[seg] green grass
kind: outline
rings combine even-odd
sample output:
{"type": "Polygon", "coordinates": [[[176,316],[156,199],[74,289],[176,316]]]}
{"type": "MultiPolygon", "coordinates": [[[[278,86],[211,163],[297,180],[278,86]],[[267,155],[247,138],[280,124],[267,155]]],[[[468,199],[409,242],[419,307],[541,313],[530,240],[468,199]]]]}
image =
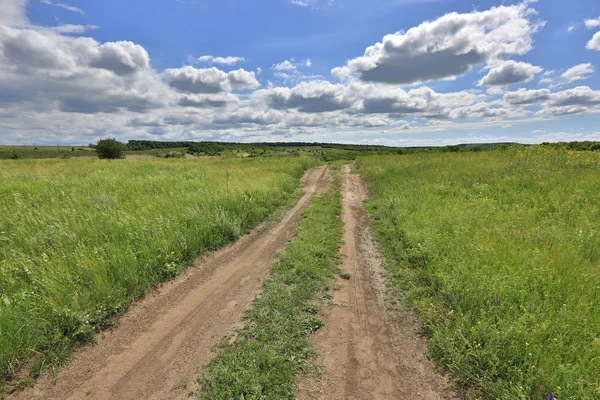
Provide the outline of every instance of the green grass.
{"type": "Polygon", "coordinates": [[[541,399],[551,388],[558,399],[600,399],[600,155],[591,153],[574,153],[535,146],[511,152],[502,152],[416,155],[395,157],[369,157],[360,160],[360,173],[368,180],[370,196],[367,207],[373,220],[375,232],[386,257],[393,296],[404,300],[420,312],[428,340],[429,354],[454,374],[459,385],[465,388],[469,399],[541,399]]]}
{"type": "Polygon", "coordinates": [[[149,286],[172,277],[200,253],[216,249],[234,240],[265,219],[293,196],[302,173],[312,162],[305,158],[280,159],[182,160],[148,159],[107,161],[95,160],[26,160],[0,162],[0,381],[13,377],[32,357],[31,373],[34,377],[44,366],[63,361],[72,344],[94,340],[95,334],[121,314],[132,300],[144,294],[149,286]],[[225,179],[226,171],[229,175],[228,190],[225,179]]]}
{"type": "Polygon", "coordinates": [[[33,147],[23,146],[0,146],[0,160],[29,159],[58,158],[65,158],[85,156],[95,156],[95,152],[87,146],[78,146],[70,147],[62,146],[58,147],[50,146],[33,147]]]}
{"type": "Polygon", "coordinates": [[[309,334],[322,326],[322,321],[316,317],[317,309],[313,302],[318,296],[325,296],[331,279],[338,270],[334,263],[337,258],[342,232],[341,210],[339,184],[336,180],[334,189],[321,197],[315,197],[296,230],[295,239],[290,242],[286,250],[278,255],[278,261],[272,269],[270,278],[264,282],[263,295],[255,300],[251,309],[247,313],[245,326],[231,345],[225,339],[217,356],[209,364],[199,380],[200,389],[199,398],[212,400],[225,399],[293,399],[295,392],[295,374],[314,353],[309,343],[309,334]]]}

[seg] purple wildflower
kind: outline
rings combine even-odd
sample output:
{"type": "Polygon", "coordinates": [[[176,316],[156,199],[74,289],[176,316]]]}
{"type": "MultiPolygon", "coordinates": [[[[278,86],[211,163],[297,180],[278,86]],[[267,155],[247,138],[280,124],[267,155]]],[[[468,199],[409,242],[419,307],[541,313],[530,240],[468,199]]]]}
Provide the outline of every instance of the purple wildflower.
{"type": "Polygon", "coordinates": [[[470,200],[470,196],[467,194],[465,199],[468,200],[470,200]]]}
{"type": "Polygon", "coordinates": [[[495,298],[494,303],[495,306],[499,306],[501,301],[500,302],[500,298],[498,294],[497,294],[495,298]]]}
{"type": "Polygon", "coordinates": [[[555,400],[555,398],[551,389],[548,395],[548,400],[555,400]]]}

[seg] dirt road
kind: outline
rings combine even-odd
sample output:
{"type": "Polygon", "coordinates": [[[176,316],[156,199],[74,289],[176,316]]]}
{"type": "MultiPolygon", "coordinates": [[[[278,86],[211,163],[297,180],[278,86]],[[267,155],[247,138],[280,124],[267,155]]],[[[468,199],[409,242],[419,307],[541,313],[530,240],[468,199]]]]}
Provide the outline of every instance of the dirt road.
{"type": "Polygon", "coordinates": [[[368,221],[361,206],[366,197],[366,188],[360,176],[351,174],[351,167],[347,164],[343,169],[342,185],[344,233],[341,253],[345,256],[341,269],[350,274],[350,280],[339,279],[340,290],[335,292],[330,309],[324,317],[325,326],[313,336],[313,343],[319,354],[318,362],[324,370],[318,375],[304,377],[299,384],[298,396],[305,399],[416,399],[435,400],[455,398],[443,377],[435,372],[433,365],[426,357],[426,343],[419,333],[417,321],[408,312],[401,323],[391,322],[392,314],[386,310],[386,297],[384,283],[381,278],[382,266],[381,258],[370,234],[368,221]]]}
{"type": "Polygon", "coordinates": [[[251,302],[260,289],[262,282],[274,260],[275,253],[285,247],[303,210],[307,208],[313,195],[325,188],[331,177],[328,169],[321,167],[307,172],[303,180],[304,194],[276,225],[267,231],[260,227],[230,246],[198,261],[178,278],[164,285],[130,308],[120,321],[118,327],[101,335],[97,345],[83,347],[73,357],[72,361],[55,376],[44,376],[34,387],[13,395],[13,399],[170,399],[187,398],[199,369],[214,355],[210,350],[225,335],[232,332],[240,323],[243,311],[251,302]]]}

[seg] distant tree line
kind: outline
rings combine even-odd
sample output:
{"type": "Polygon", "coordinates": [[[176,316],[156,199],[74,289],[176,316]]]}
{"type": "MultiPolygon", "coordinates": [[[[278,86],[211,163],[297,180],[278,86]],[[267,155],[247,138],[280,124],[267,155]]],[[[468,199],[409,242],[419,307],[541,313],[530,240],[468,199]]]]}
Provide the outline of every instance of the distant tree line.
{"type": "MultiPolygon", "coordinates": [[[[248,152],[250,156],[269,156],[277,152],[290,152],[296,155],[304,151],[309,151],[323,159],[336,159],[341,156],[354,158],[357,154],[399,154],[460,152],[503,151],[515,146],[528,146],[516,143],[461,144],[436,147],[431,146],[413,147],[392,147],[380,145],[365,145],[310,142],[296,142],[248,143],[203,141],[199,142],[187,141],[177,141],[173,142],[142,140],[130,140],[124,147],[124,151],[141,151],[163,149],[187,148],[187,152],[208,155],[219,155],[226,151],[237,152],[248,152]]],[[[600,151],[600,142],[584,141],[580,142],[541,143],[541,145],[553,148],[577,151],[600,151]]]]}

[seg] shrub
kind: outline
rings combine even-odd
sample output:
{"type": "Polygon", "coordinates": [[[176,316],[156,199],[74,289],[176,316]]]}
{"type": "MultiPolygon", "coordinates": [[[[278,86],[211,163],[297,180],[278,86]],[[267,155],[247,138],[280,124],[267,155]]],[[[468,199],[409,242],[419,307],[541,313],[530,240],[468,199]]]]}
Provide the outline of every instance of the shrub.
{"type": "Polygon", "coordinates": [[[117,141],[113,138],[108,138],[106,139],[102,139],[97,142],[95,150],[97,154],[100,159],[119,159],[124,158],[124,154],[125,146],[123,143],[117,141]]]}

